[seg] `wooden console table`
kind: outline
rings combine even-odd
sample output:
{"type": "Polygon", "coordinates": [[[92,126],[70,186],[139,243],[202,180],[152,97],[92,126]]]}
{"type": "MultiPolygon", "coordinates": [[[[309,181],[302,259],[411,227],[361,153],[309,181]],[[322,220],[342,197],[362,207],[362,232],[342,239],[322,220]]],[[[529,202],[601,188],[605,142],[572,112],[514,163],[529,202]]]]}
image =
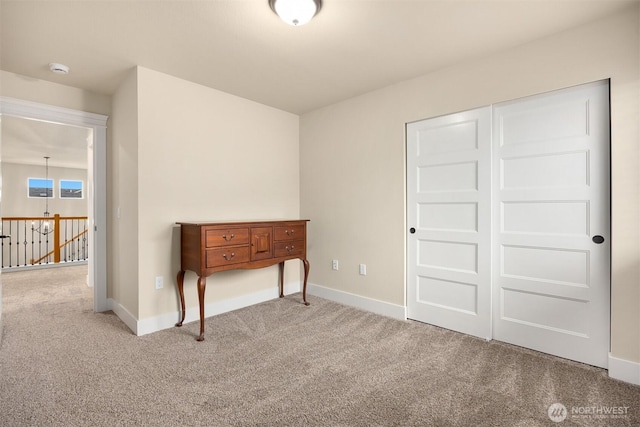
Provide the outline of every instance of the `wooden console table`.
{"type": "Polygon", "coordinates": [[[284,261],[299,258],[304,266],[303,299],[304,305],[309,305],[306,299],[306,292],[309,264],[306,258],[306,225],[309,220],[284,220],[282,221],[264,221],[197,223],[177,222],[181,227],[181,269],[177,275],[177,283],[181,307],[181,319],[175,326],[181,326],[185,318],[184,279],[186,270],[191,270],[199,276],[197,284],[200,318],[200,334],[197,341],[204,341],[204,308],[206,277],[215,272],[238,269],[255,269],[279,264],[280,282],[280,298],[284,297],[284,261]]]}

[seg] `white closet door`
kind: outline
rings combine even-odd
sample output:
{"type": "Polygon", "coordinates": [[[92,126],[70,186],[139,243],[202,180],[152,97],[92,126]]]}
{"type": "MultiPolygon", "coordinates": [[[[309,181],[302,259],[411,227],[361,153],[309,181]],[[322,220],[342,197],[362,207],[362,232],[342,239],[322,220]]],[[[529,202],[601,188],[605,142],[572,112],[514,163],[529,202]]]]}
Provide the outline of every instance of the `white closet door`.
{"type": "Polygon", "coordinates": [[[601,367],[606,367],[609,344],[610,289],[609,90],[608,82],[599,82],[493,106],[493,163],[494,167],[493,222],[493,330],[495,339],[601,367]]]}
{"type": "Polygon", "coordinates": [[[484,338],[491,337],[491,303],[490,244],[491,150],[491,109],[487,107],[479,109],[413,123],[407,125],[407,187],[408,227],[415,231],[408,234],[407,307],[409,318],[484,338]]]}

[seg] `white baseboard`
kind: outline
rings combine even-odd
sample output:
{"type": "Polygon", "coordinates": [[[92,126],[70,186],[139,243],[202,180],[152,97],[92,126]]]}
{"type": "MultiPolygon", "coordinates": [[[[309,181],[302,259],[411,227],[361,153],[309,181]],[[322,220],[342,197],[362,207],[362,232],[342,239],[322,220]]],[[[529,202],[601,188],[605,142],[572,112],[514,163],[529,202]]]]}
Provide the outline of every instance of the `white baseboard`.
{"type": "Polygon", "coordinates": [[[308,283],[307,294],[313,295],[333,301],[342,304],[400,320],[406,320],[406,307],[385,302],[353,294],[321,286],[316,284],[308,283]]]}
{"type": "Polygon", "coordinates": [[[608,369],[609,377],[637,385],[640,385],[640,363],[617,358],[613,356],[609,352],[608,369]]]}
{"type": "MultiPolygon", "coordinates": [[[[109,299],[109,307],[132,331],[135,335],[140,336],[166,329],[174,327],[176,323],[180,320],[180,312],[177,310],[173,312],[141,320],[136,319],[131,313],[118,303],[113,300],[109,299]]],[[[205,318],[246,307],[263,302],[278,298],[280,292],[276,286],[269,289],[225,300],[219,301],[205,305],[205,318]]],[[[184,324],[199,320],[199,307],[193,307],[186,310],[184,324]]],[[[300,292],[301,286],[299,282],[285,284],[285,295],[300,292]]]]}
{"type": "Polygon", "coordinates": [[[118,302],[110,298],[107,301],[107,306],[108,310],[112,310],[121,321],[135,334],[137,330],[137,319],[123,306],[118,302]]]}

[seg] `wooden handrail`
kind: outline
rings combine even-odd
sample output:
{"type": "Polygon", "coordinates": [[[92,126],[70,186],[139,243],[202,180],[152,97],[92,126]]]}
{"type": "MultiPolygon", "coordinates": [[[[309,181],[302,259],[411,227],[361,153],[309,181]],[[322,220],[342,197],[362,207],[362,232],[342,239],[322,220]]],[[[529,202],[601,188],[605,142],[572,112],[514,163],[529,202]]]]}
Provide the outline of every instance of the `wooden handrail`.
{"type": "MultiPolygon", "coordinates": [[[[1,217],[2,221],[18,221],[45,220],[51,220],[53,217],[33,217],[1,217]]],[[[63,217],[56,213],[53,218],[56,216],[63,220],[85,220],[89,217],[85,216],[65,216],[63,217]]]]}

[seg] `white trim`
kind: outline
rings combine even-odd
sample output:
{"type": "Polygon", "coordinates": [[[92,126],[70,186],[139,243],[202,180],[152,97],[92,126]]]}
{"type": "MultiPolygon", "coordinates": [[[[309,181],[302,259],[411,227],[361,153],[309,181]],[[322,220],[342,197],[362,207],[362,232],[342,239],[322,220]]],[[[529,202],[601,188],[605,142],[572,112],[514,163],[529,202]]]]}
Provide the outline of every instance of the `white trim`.
{"type": "MultiPolygon", "coordinates": [[[[122,306],[118,303],[110,299],[110,304],[114,312],[136,336],[140,336],[166,329],[174,327],[180,316],[179,310],[150,318],[138,320],[122,306]]],[[[278,298],[279,294],[278,287],[272,288],[245,295],[211,303],[205,305],[205,318],[232,311],[278,298]]],[[[184,324],[196,321],[199,321],[199,308],[195,306],[186,309],[184,324]]],[[[301,286],[299,282],[285,284],[285,295],[300,292],[301,286]]]]}
{"type": "Polygon", "coordinates": [[[106,146],[107,142],[106,131],[108,116],[104,115],[70,109],[62,107],[0,96],[0,115],[4,115],[49,122],[76,126],[89,127],[93,129],[93,162],[91,170],[93,171],[93,182],[87,182],[87,194],[92,194],[92,202],[90,209],[93,222],[89,228],[90,232],[89,239],[92,243],[89,252],[90,260],[89,264],[90,278],[89,282],[94,288],[94,311],[99,312],[108,311],[110,303],[107,299],[107,268],[106,264],[107,254],[107,246],[106,189],[106,146]],[[89,188],[92,184],[94,188],[89,188]]]}
{"type": "Polygon", "coordinates": [[[339,303],[385,316],[400,320],[406,320],[406,307],[381,301],[329,288],[321,286],[316,284],[308,283],[308,294],[314,295],[323,298],[339,303]]]}
{"type": "Polygon", "coordinates": [[[44,104],[7,97],[0,97],[0,114],[4,115],[29,118],[35,118],[41,121],[48,121],[54,123],[62,123],[72,125],[88,127],[105,127],[109,116],[70,109],[62,107],[44,104]]]}
{"type": "Polygon", "coordinates": [[[120,320],[135,334],[137,330],[137,321],[135,317],[123,306],[118,302],[110,298],[107,300],[108,309],[113,311],[120,320]]]}
{"type": "Polygon", "coordinates": [[[636,385],[640,385],[640,363],[626,360],[614,357],[609,352],[608,369],[609,377],[636,385]]]}
{"type": "Polygon", "coordinates": [[[93,243],[90,247],[93,251],[95,262],[89,264],[94,287],[94,311],[98,312],[107,311],[107,213],[107,168],[106,164],[107,152],[106,144],[107,138],[107,127],[94,127],[93,157],[93,180],[87,179],[87,197],[91,197],[93,204],[94,221],[91,228],[94,237],[93,243]],[[91,273],[91,265],[95,271],[91,273]]]}

